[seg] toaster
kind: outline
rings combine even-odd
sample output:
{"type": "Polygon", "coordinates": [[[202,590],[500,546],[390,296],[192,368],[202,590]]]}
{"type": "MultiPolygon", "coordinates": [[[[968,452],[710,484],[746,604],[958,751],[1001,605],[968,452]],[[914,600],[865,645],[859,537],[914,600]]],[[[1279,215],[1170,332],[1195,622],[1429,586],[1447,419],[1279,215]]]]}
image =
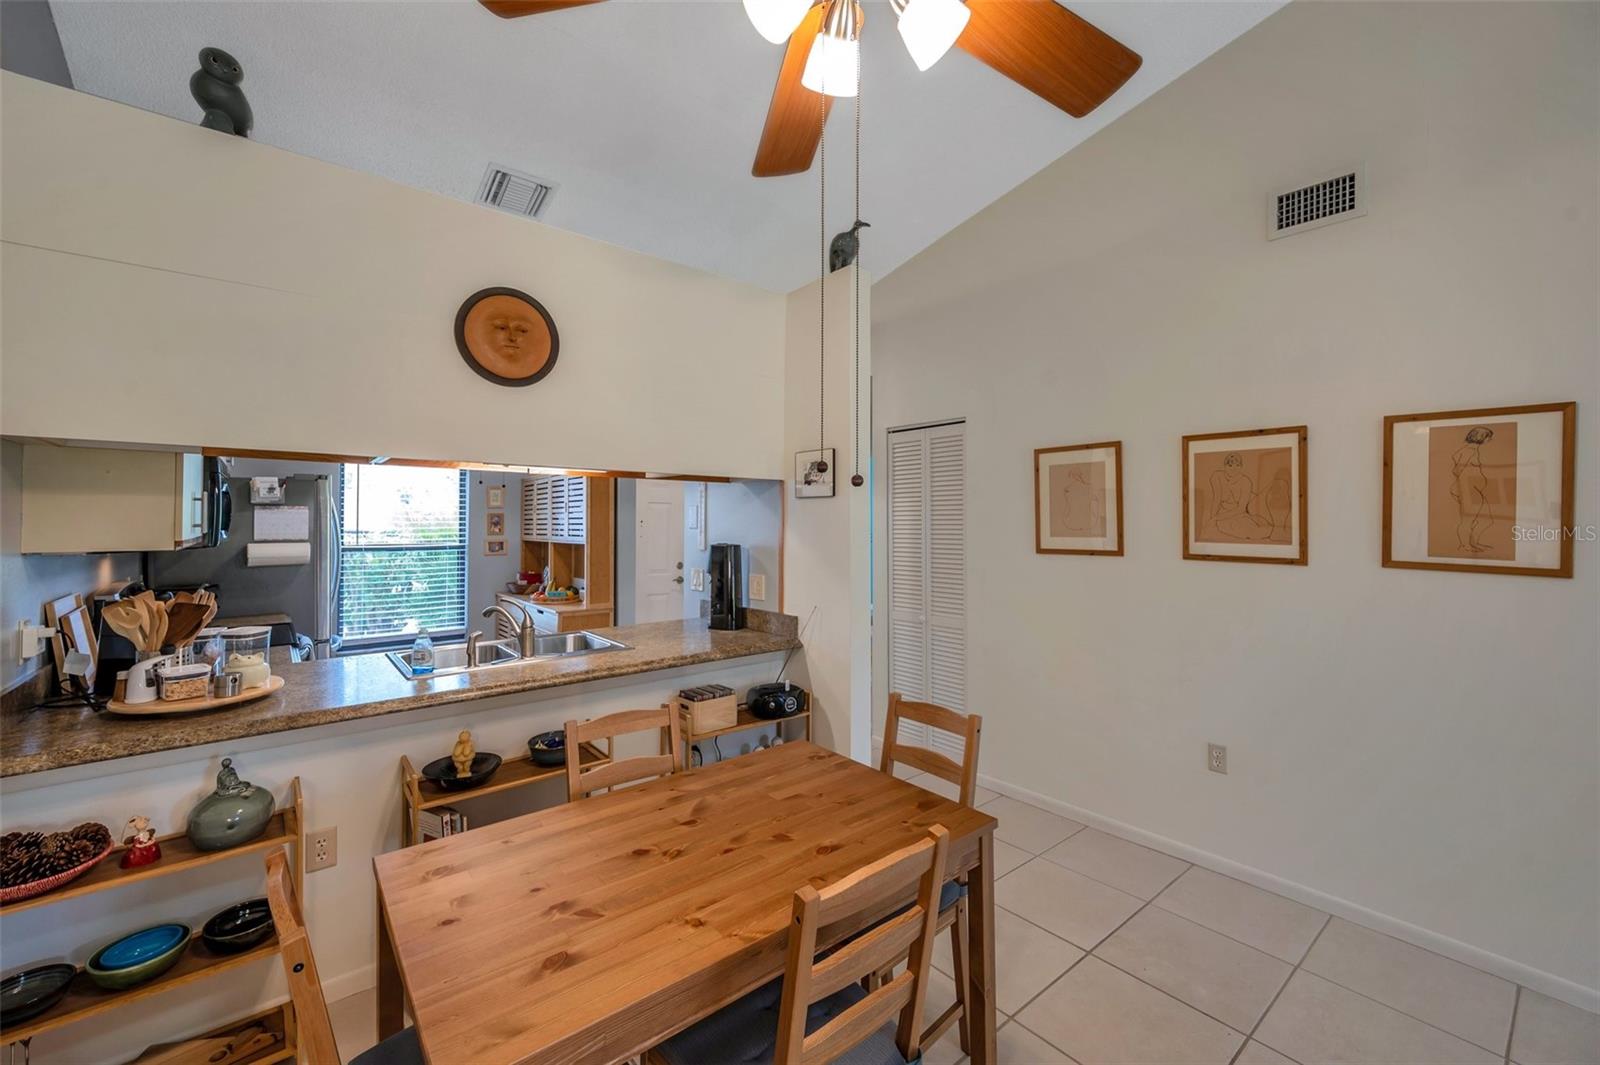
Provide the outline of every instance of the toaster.
{"type": "Polygon", "coordinates": [[[749,690],[746,700],[748,710],[755,717],[769,720],[789,717],[809,709],[809,693],[804,689],[785,681],[758,685],[749,690]]]}

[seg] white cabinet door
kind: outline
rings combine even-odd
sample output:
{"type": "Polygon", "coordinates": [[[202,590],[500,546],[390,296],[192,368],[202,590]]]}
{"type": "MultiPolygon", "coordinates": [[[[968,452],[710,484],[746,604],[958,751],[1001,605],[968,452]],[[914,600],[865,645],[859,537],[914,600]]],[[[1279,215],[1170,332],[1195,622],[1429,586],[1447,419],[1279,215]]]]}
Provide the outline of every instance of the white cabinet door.
{"type": "MultiPolygon", "coordinates": [[[[967,712],[965,426],[957,423],[889,433],[888,509],[889,585],[889,688],[908,699],[931,702],[962,713],[967,712]]],[[[962,755],[962,738],[915,723],[902,723],[901,736],[908,743],[935,748],[959,760],[962,755]]]]}
{"type": "Polygon", "coordinates": [[[185,454],[177,456],[176,462],[175,537],[178,543],[186,543],[203,537],[205,532],[205,486],[204,459],[201,454],[185,454]]]}

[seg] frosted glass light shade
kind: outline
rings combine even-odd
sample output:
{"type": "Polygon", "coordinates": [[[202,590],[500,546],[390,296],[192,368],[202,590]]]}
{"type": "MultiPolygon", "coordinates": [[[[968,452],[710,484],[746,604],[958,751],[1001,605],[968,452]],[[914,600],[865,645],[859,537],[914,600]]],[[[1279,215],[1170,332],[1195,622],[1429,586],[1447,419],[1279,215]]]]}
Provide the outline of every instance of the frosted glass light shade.
{"type": "Polygon", "coordinates": [[[802,21],[813,0],[742,0],[745,12],[758,33],[769,42],[778,44],[785,43],[802,21]]]}
{"type": "Polygon", "coordinates": [[[962,0],[910,0],[899,15],[898,30],[912,59],[920,71],[927,71],[952,47],[963,31],[970,17],[970,11],[962,0]]]}
{"type": "Polygon", "coordinates": [[[835,97],[856,97],[858,90],[858,70],[859,42],[831,36],[824,32],[818,34],[810,52],[801,80],[804,87],[812,91],[835,97]]]}

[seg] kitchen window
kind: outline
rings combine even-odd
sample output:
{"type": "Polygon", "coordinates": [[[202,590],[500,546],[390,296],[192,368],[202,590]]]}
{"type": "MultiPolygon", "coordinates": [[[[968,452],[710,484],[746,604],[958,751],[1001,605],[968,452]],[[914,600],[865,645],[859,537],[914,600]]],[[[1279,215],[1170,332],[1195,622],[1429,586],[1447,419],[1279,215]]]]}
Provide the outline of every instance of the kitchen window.
{"type": "Polygon", "coordinates": [[[340,489],[341,544],[337,626],[345,648],[409,644],[424,627],[434,638],[460,636],[466,632],[467,586],[467,475],[465,471],[401,466],[348,464],[341,466],[340,489]]]}

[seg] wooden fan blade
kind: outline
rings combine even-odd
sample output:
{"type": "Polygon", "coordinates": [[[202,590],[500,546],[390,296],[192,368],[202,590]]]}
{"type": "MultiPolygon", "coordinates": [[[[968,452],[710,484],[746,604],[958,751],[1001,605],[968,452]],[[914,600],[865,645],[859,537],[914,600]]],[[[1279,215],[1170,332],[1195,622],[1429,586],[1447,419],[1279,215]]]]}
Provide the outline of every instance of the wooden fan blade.
{"type": "Polygon", "coordinates": [[[992,68],[1075,117],[1084,117],[1105,101],[1141,67],[1142,57],[1053,0],[966,0],[971,17],[956,45],[992,68]]]}
{"type": "Polygon", "coordinates": [[[600,2],[600,0],[480,0],[481,4],[495,15],[507,19],[548,12],[600,2]]]}
{"type": "Polygon", "coordinates": [[[779,176],[805,172],[811,165],[831,103],[831,97],[813,92],[801,85],[801,78],[813,43],[822,21],[825,5],[819,3],[811,7],[789,40],[771,100],[752,170],[755,177],[779,176]]]}

